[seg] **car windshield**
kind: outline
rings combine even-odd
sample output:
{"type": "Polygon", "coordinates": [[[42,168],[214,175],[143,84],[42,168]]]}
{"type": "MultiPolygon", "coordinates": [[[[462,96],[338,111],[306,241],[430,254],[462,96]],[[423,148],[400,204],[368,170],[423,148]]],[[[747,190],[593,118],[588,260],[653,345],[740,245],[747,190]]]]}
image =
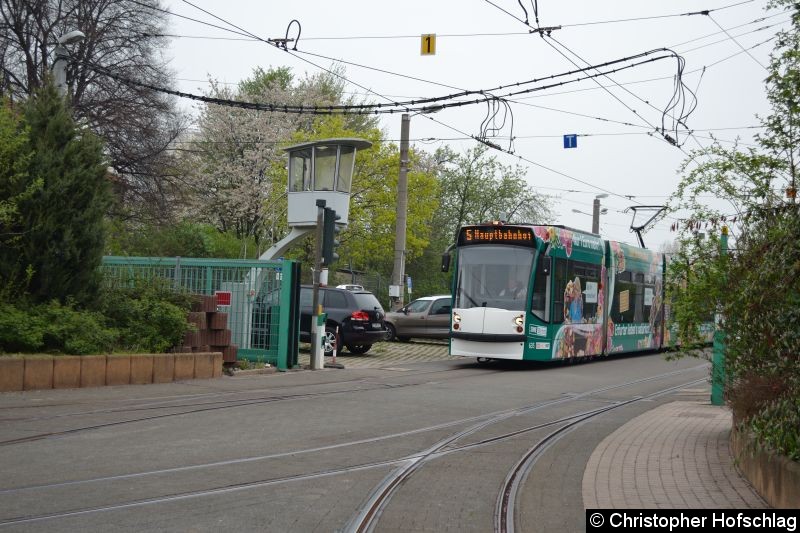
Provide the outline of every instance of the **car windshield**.
{"type": "Polygon", "coordinates": [[[353,293],[358,308],[364,310],[372,310],[377,309],[383,312],[383,309],[380,303],[375,296],[371,293],[366,292],[364,293],[353,293]]]}
{"type": "Polygon", "coordinates": [[[513,246],[504,246],[486,245],[484,246],[467,246],[460,248],[458,258],[457,285],[454,307],[461,309],[477,307],[489,307],[513,310],[525,310],[528,284],[536,249],[513,246]]]}

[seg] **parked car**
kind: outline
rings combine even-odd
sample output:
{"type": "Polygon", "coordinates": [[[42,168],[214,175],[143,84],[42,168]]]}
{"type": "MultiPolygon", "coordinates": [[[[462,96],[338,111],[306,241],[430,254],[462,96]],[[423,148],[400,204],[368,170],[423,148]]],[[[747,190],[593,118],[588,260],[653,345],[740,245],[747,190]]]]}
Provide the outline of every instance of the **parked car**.
{"type": "Polygon", "coordinates": [[[355,284],[344,284],[340,285],[336,285],[338,286],[336,288],[349,290],[356,291],[363,291],[365,290],[363,286],[355,284]]]}
{"type": "MultiPolygon", "coordinates": [[[[343,345],[350,353],[359,354],[367,353],[374,343],[385,340],[387,333],[384,321],[385,312],[377,298],[370,292],[363,290],[342,289],[329,287],[319,287],[319,300],[327,316],[325,336],[325,355],[331,355],[335,346],[340,353],[343,345]]],[[[311,323],[313,315],[312,301],[313,297],[313,286],[301,286],[300,297],[300,341],[311,342],[311,323]]]]}
{"type": "Polygon", "coordinates": [[[387,313],[385,318],[388,340],[396,339],[402,341],[406,341],[413,337],[436,338],[449,338],[452,306],[450,295],[438,295],[418,298],[397,311],[387,313]]]}

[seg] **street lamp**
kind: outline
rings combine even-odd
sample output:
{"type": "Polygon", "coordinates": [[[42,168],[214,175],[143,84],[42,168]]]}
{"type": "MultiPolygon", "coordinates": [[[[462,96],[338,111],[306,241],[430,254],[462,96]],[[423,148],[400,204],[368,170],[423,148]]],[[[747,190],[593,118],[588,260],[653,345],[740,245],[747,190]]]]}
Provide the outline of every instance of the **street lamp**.
{"type": "MultiPolygon", "coordinates": [[[[594,215],[587,213],[578,209],[572,209],[572,212],[582,214],[593,217],[593,233],[599,234],[599,214],[605,214],[608,212],[606,208],[602,208],[597,211],[596,210],[594,215]]],[[[595,202],[599,202],[596,199],[595,202]]]]}
{"type": "Polygon", "coordinates": [[[85,38],[85,34],[78,30],[74,30],[63,35],[57,39],[57,45],[54,51],[55,57],[52,68],[54,75],[56,86],[59,92],[62,97],[66,95],[67,84],[66,73],[66,66],[68,61],[69,55],[66,45],[70,45],[79,42],[85,38]]]}
{"type": "MultiPolygon", "coordinates": [[[[609,197],[607,193],[603,193],[595,196],[593,203],[593,212],[592,233],[599,234],[599,217],[601,213],[600,206],[600,199],[609,197]]],[[[608,210],[603,210],[604,215],[608,210]]]]}

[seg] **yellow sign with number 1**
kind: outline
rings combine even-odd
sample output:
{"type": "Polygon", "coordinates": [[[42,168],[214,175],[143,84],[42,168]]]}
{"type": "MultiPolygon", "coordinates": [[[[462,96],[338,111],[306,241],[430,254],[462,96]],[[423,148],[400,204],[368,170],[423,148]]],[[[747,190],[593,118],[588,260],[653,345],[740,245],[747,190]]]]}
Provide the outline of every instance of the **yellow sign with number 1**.
{"type": "Polygon", "coordinates": [[[435,55],[436,51],[436,34],[422,34],[421,37],[421,55],[435,55]]]}

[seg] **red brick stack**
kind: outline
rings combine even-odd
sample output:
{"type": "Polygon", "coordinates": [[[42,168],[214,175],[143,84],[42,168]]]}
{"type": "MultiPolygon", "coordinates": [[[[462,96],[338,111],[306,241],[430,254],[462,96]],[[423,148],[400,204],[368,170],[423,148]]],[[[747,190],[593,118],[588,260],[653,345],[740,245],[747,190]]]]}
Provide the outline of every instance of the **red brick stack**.
{"type": "Polygon", "coordinates": [[[228,363],[236,362],[238,347],[231,344],[231,331],[227,328],[228,313],[217,311],[217,297],[202,295],[197,298],[192,306],[192,310],[188,315],[187,321],[198,330],[185,333],[183,346],[177,351],[188,352],[223,352],[223,362],[228,363]]]}

